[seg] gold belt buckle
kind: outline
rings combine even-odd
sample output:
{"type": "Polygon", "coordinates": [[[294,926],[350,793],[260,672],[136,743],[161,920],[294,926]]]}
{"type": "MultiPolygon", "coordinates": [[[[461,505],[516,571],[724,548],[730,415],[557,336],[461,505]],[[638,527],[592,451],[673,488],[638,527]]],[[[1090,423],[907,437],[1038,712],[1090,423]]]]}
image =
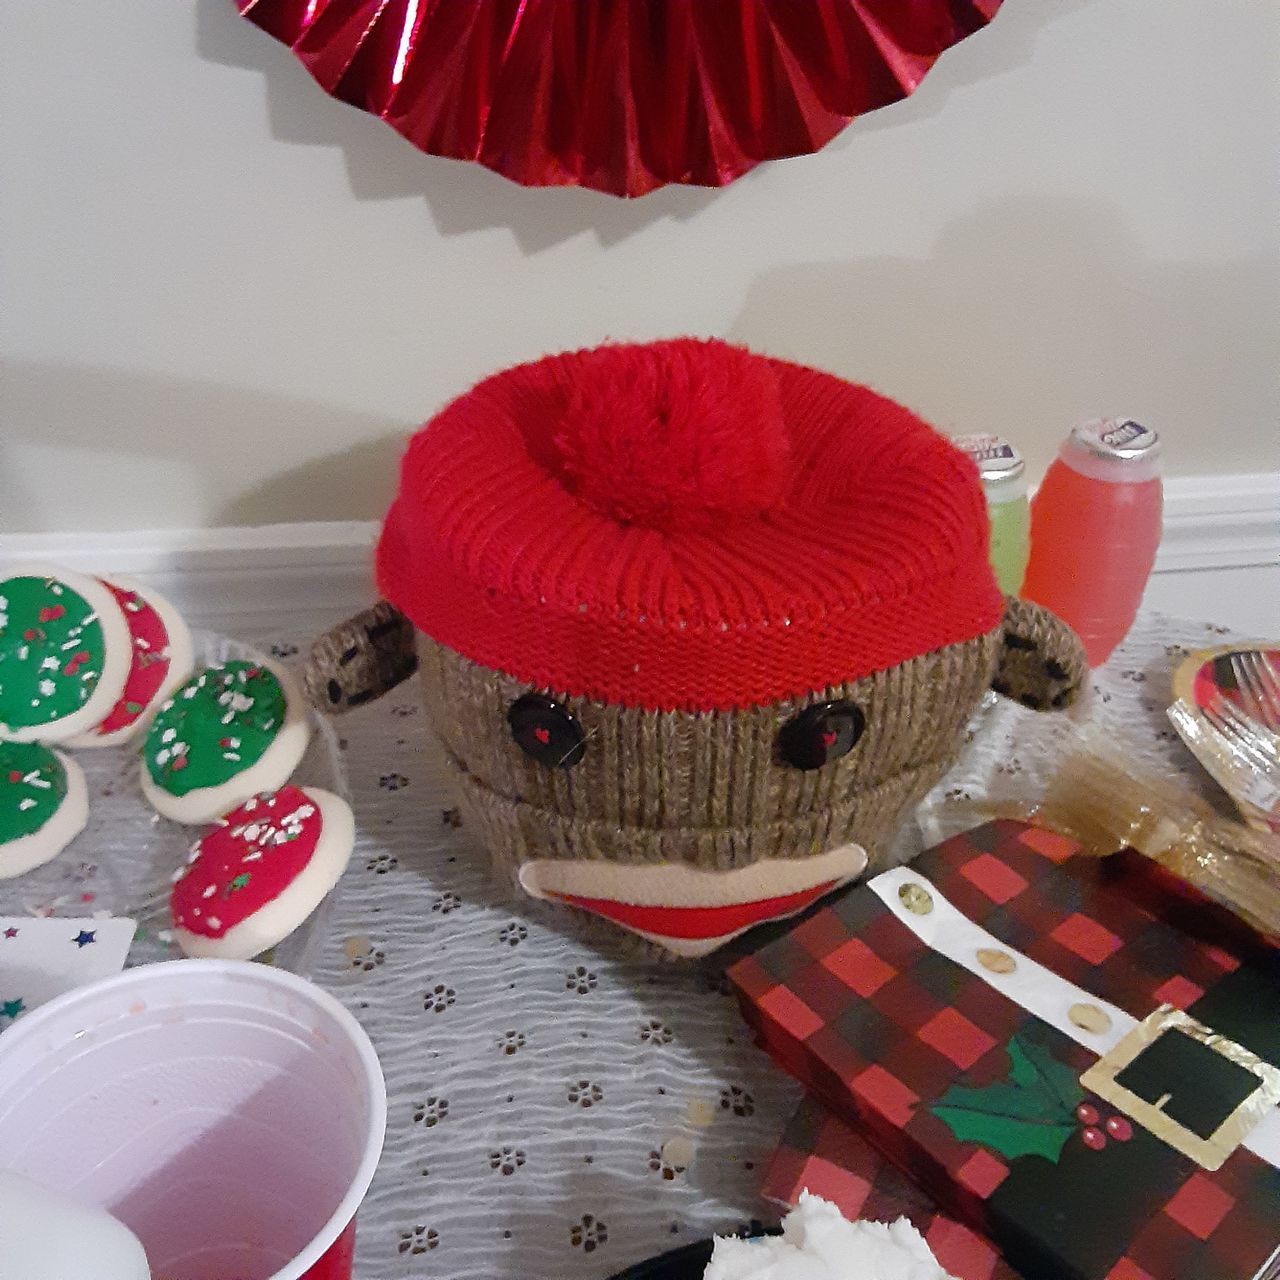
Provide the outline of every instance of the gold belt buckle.
{"type": "Polygon", "coordinates": [[[1250,1051],[1170,1005],[1161,1005],[1081,1076],[1081,1084],[1205,1170],[1215,1172],[1280,1100],[1280,1071],[1250,1051]]]}

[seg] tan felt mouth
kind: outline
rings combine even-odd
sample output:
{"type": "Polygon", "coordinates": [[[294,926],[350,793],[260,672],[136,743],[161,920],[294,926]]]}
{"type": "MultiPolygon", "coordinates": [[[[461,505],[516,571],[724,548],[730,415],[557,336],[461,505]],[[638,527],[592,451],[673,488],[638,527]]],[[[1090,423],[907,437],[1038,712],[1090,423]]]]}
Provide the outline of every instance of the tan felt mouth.
{"type": "Polygon", "coordinates": [[[751,866],[721,873],[702,871],[684,864],[638,865],[559,863],[539,859],[520,868],[520,882],[532,896],[560,901],[609,920],[687,959],[705,955],[756,925],[797,914],[863,870],[868,857],[860,845],[847,844],[802,862],[765,859],[751,866]],[[589,891],[584,893],[551,886],[572,884],[589,891]],[[603,889],[620,896],[599,896],[603,889]]]}
{"type": "Polygon", "coordinates": [[[852,842],[807,858],[765,859],[729,871],[713,871],[681,863],[622,864],[613,862],[536,859],[522,864],[518,873],[521,886],[535,898],[603,899],[620,904],[651,907],[718,908],[785,898],[822,886],[847,881],[861,874],[867,863],[866,850],[852,842]]]}

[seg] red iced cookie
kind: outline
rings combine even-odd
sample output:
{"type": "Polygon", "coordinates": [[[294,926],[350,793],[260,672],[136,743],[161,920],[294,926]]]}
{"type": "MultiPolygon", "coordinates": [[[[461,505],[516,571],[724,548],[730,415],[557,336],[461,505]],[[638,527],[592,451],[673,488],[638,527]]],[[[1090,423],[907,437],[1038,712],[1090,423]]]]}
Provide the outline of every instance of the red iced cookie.
{"type": "Polygon", "coordinates": [[[108,746],[127,740],[144,724],[150,712],[190,675],[193,663],[193,649],[190,633],[177,611],[163,597],[126,579],[106,580],[99,580],[110,592],[120,608],[129,631],[131,650],[131,663],[122,694],[104,720],[95,727],[72,740],[69,745],[76,747],[108,746]]]}
{"type": "Polygon", "coordinates": [[[247,960],[282,941],[318,906],[345,870],[354,842],[354,821],[349,806],[337,795],[315,788],[288,786],[252,798],[230,813],[194,845],[191,858],[176,880],[171,897],[171,914],[178,943],[186,954],[247,960]]]}

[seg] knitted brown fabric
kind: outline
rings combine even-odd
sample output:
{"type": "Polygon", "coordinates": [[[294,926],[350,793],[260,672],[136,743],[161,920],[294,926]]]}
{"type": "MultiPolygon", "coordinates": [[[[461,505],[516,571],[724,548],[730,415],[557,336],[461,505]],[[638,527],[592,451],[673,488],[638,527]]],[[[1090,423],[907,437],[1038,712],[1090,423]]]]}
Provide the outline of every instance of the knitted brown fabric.
{"type": "Polygon", "coordinates": [[[327,631],[315,641],[308,657],[304,682],[307,698],[319,709],[329,714],[339,714],[375,699],[411,675],[416,667],[413,626],[400,611],[385,600],[327,631]]]}
{"type": "MultiPolygon", "coordinates": [[[[417,666],[430,722],[456,772],[463,813],[503,879],[516,880],[523,865],[565,863],[676,867],[754,876],[753,870],[803,860],[856,844],[867,851],[869,872],[881,869],[901,823],[956,759],[970,717],[988,686],[1042,710],[1071,704],[1087,672],[1081,644],[1065,624],[1039,606],[1010,599],[1000,628],[847,683],[793,699],[730,711],[650,711],[566,696],[562,691],[533,688],[501,672],[480,666],[419,633],[400,615],[385,602],[327,633],[314,645],[307,673],[307,690],[322,710],[345,710],[389,689],[417,666]],[[779,730],[806,707],[837,700],[853,702],[865,717],[865,728],[850,752],[810,770],[793,767],[779,754],[779,730]],[[530,692],[550,696],[565,705],[585,734],[585,752],[572,768],[551,767],[521,750],[507,720],[512,704],[530,692]]],[[[678,890],[669,905],[681,906],[678,890]]]]}
{"type": "Polygon", "coordinates": [[[1041,606],[1014,597],[1006,601],[1002,655],[992,687],[999,693],[1036,710],[1061,709],[1070,705],[1078,695],[1088,669],[1084,651],[1076,634],[1053,613],[1041,606]]]}
{"type": "Polygon", "coordinates": [[[419,637],[419,672],[430,721],[462,779],[460,803],[499,867],[508,876],[530,858],[686,863],[709,870],[729,871],[766,858],[803,858],[847,842],[860,843],[875,863],[909,811],[955,760],[968,719],[994,674],[1000,639],[999,630],[801,700],[776,703],[736,713],[645,712],[577,699],[570,703],[587,736],[586,755],[574,769],[550,769],[527,757],[510,737],[506,710],[528,687],[419,637]],[[777,731],[798,710],[810,703],[840,698],[855,702],[866,715],[866,731],[852,752],[822,769],[799,771],[777,758],[777,731]]]}

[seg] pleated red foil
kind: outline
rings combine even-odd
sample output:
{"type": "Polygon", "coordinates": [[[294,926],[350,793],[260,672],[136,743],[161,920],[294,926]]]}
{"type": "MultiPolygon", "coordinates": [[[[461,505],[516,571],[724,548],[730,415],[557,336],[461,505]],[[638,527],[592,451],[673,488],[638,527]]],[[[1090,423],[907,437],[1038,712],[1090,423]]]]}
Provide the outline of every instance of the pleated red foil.
{"type": "Polygon", "coordinates": [[[478,162],[526,186],[580,185],[623,196],[640,196],[667,183],[724,186],[764,160],[813,152],[859,115],[912,93],[941,53],[991,20],[1002,0],[234,0],[245,17],[288,45],[329,94],[382,118],[423,152],[478,162]]]}

